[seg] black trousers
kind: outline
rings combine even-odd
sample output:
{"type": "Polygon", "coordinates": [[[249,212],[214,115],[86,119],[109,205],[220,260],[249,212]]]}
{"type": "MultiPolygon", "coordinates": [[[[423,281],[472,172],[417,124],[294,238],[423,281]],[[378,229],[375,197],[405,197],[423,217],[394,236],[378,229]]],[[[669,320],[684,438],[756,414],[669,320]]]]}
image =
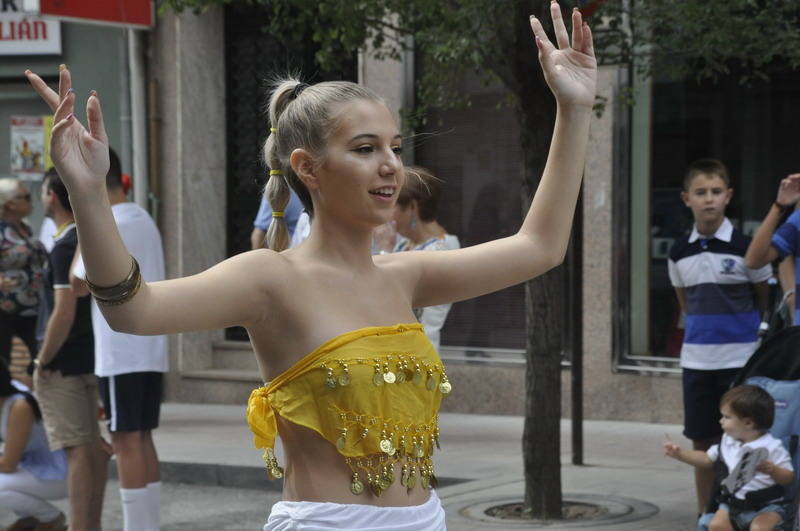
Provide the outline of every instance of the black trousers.
{"type": "Polygon", "coordinates": [[[8,366],[10,363],[10,355],[13,335],[19,337],[25,344],[29,350],[31,357],[36,356],[38,347],[36,337],[36,332],[37,316],[22,316],[0,311],[0,358],[8,366]]]}

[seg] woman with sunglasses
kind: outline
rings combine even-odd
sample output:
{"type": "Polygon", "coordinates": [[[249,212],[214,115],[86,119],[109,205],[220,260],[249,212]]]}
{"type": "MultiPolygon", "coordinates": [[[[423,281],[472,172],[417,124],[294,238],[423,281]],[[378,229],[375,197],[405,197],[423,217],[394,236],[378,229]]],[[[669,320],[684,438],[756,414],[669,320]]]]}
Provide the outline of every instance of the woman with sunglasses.
{"type": "Polygon", "coordinates": [[[36,325],[46,252],[43,246],[33,235],[31,228],[23,219],[32,212],[31,194],[21,181],[11,178],[2,178],[0,182],[0,205],[2,205],[2,215],[0,219],[0,358],[9,366],[12,337],[16,335],[25,343],[31,353],[36,352],[36,325]]]}

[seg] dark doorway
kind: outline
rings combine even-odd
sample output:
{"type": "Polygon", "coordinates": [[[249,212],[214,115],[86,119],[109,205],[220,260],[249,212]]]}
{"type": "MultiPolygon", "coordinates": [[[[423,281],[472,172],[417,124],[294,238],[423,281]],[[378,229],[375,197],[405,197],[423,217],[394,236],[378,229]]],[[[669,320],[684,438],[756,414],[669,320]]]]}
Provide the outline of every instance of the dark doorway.
{"type": "MultiPolygon", "coordinates": [[[[357,58],[354,53],[344,72],[324,72],[314,62],[314,55],[317,49],[308,32],[305,38],[298,40],[285,39],[277,40],[267,30],[271,9],[268,5],[231,4],[225,7],[225,29],[227,152],[227,254],[232,256],[250,249],[250,235],[266,181],[266,169],[261,152],[268,132],[266,108],[271,80],[289,74],[296,75],[308,83],[330,80],[357,80],[357,58]]],[[[227,330],[227,339],[248,340],[246,333],[241,327],[227,330]]]]}

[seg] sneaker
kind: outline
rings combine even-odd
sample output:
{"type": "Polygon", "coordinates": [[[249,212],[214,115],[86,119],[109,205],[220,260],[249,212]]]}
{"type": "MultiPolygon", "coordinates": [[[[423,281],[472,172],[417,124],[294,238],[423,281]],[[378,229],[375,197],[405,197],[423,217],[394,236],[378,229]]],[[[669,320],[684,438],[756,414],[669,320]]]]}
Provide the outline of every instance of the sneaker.
{"type": "Polygon", "coordinates": [[[25,517],[16,521],[9,526],[5,528],[5,531],[30,531],[36,528],[40,521],[33,517],[25,517]]]}
{"type": "Polygon", "coordinates": [[[35,527],[31,529],[34,531],[67,531],[66,519],[64,514],[60,513],[55,519],[49,522],[44,523],[40,523],[35,527]]]}

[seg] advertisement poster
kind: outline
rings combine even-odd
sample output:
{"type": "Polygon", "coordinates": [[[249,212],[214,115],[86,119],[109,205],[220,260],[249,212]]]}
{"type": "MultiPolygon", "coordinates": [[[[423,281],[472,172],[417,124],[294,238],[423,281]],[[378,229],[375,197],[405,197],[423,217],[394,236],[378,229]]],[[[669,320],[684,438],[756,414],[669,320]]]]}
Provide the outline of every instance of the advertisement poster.
{"type": "Polygon", "coordinates": [[[41,180],[45,171],[45,116],[11,116],[10,137],[11,144],[10,148],[11,172],[17,178],[28,180],[41,180]]]}

